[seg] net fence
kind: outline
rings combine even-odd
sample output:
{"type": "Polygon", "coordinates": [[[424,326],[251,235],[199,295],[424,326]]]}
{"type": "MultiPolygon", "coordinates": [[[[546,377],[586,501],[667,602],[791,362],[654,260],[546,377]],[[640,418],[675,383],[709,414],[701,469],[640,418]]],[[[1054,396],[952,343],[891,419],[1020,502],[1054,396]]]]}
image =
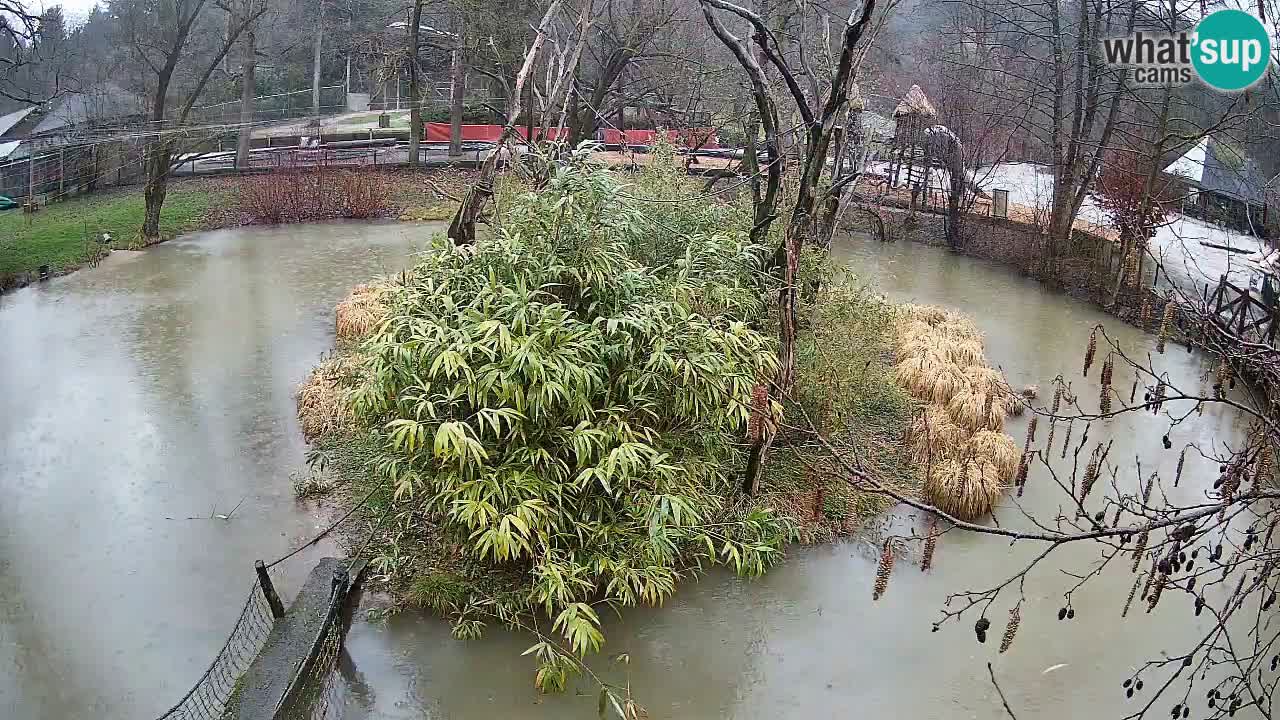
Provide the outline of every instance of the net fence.
{"type": "Polygon", "coordinates": [[[316,654],[313,664],[302,678],[298,689],[275,716],[274,720],[341,720],[345,687],[341,680],[338,665],[344,638],[343,623],[339,621],[330,624],[316,654]]]}
{"type": "Polygon", "coordinates": [[[234,706],[240,679],[264,645],[274,625],[274,617],[260,584],[255,579],[239,616],[227,640],[203,675],[177,704],[157,720],[223,720],[234,706]]]}

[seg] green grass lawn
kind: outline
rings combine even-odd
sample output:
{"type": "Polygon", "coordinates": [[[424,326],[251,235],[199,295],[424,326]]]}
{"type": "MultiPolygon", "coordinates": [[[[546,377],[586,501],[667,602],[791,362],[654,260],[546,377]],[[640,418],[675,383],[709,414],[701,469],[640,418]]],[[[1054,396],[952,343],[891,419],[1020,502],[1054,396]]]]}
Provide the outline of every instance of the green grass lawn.
{"type": "MultiPolygon", "coordinates": [[[[57,272],[71,269],[85,262],[91,246],[86,240],[108,231],[116,240],[115,247],[129,247],[136,244],[144,213],[144,204],[141,187],[77,198],[47,206],[31,216],[18,210],[0,211],[0,278],[19,273],[33,271],[47,263],[57,272]]],[[[225,191],[204,187],[180,187],[170,188],[162,212],[162,234],[167,237],[199,228],[208,211],[225,200],[225,191]]]]}

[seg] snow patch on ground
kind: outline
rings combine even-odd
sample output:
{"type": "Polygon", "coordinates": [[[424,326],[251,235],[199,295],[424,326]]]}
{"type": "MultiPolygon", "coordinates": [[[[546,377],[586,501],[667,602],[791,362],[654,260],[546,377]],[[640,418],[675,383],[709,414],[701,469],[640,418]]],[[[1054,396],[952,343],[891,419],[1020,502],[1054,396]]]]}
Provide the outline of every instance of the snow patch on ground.
{"type": "MultiPolygon", "coordinates": [[[[1238,284],[1248,284],[1253,266],[1245,260],[1245,254],[1204,246],[1202,242],[1243,250],[1252,253],[1258,251],[1260,243],[1257,238],[1173,212],[1166,224],[1159,228],[1151,244],[1151,251],[1163,264],[1161,285],[1171,281],[1185,292],[1199,294],[1206,283],[1212,288],[1223,274],[1238,284]]],[[[1033,208],[1047,209],[1051,203],[1053,178],[1049,167],[1031,163],[1007,163],[978,169],[977,176],[978,183],[987,190],[1008,189],[1010,202],[1033,208]]],[[[1098,227],[1113,227],[1106,214],[1091,195],[1082,204],[1079,217],[1098,227]]]]}

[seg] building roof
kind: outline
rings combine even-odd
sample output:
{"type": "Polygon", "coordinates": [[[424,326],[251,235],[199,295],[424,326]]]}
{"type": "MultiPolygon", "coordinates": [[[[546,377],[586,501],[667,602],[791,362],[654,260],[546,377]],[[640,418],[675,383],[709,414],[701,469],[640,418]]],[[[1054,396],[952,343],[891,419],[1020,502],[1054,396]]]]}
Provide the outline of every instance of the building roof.
{"type": "Polygon", "coordinates": [[[53,101],[50,109],[31,132],[37,134],[52,132],[68,126],[135,116],[145,112],[145,101],[138,95],[106,81],[80,91],[68,93],[53,101]]]}
{"type": "Polygon", "coordinates": [[[4,142],[0,143],[0,160],[3,160],[9,157],[22,143],[21,141],[12,141],[8,142],[4,142]]]}
{"type": "Polygon", "coordinates": [[[1206,137],[1164,169],[1166,174],[1179,176],[1190,181],[1202,190],[1230,197],[1244,202],[1259,204],[1263,203],[1263,188],[1265,183],[1255,162],[1226,143],[1206,137]]]}
{"type": "Polygon", "coordinates": [[[0,116],[0,137],[2,137],[28,115],[37,108],[33,105],[14,112],[0,116]]]}
{"type": "Polygon", "coordinates": [[[921,116],[930,119],[936,118],[937,112],[918,85],[912,85],[894,111],[894,117],[913,115],[921,116]]]}

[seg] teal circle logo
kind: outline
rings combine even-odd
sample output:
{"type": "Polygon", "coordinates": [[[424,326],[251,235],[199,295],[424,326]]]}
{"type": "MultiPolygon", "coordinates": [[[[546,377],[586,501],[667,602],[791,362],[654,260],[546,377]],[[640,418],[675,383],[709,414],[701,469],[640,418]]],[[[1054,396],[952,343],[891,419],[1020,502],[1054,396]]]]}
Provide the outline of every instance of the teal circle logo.
{"type": "Polygon", "coordinates": [[[1223,91],[1239,91],[1250,87],[1263,77],[1270,65],[1271,43],[1265,27],[1258,18],[1241,10],[1227,9],[1215,11],[1203,18],[1197,26],[1192,62],[1200,78],[1211,87],[1223,91]]]}

